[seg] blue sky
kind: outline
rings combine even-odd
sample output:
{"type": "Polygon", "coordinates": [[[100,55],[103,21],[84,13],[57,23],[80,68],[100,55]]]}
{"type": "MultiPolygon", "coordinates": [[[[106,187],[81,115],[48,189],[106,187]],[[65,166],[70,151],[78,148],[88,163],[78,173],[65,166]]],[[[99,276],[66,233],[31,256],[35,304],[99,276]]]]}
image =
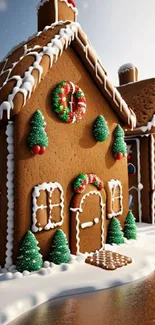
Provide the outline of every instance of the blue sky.
{"type": "MultiPolygon", "coordinates": [[[[112,82],[116,85],[118,84],[117,73],[119,66],[130,61],[135,64],[139,70],[139,79],[145,79],[155,77],[155,0],[75,0],[79,13],[78,20],[90,39],[106,70],[112,82]]],[[[40,0],[0,0],[0,62],[9,50],[20,42],[26,39],[37,31],[37,5],[40,0]]]]}

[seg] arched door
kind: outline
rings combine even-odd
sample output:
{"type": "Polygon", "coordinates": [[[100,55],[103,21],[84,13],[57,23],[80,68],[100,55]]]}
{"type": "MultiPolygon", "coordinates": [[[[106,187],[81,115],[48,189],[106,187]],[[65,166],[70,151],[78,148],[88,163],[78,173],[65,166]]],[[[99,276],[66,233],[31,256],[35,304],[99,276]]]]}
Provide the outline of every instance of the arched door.
{"type": "Polygon", "coordinates": [[[72,253],[75,254],[89,252],[93,252],[100,249],[104,247],[104,228],[106,201],[106,195],[104,189],[100,191],[96,190],[92,185],[88,185],[85,191],[81,194],[75,194],[72,201],[70,209],[71,213],[71,231],[70,236],[71,240],[70,241],[72,253]]]}

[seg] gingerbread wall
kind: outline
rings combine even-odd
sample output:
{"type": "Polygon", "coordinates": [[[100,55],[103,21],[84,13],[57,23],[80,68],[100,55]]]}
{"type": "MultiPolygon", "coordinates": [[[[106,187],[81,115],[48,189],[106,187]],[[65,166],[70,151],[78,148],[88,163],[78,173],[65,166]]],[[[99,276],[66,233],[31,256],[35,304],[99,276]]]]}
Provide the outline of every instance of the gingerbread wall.
{"type": "MultiPolygon", "coordinates": [[[[123,223],[128,210],[128,186],[127,163],[126,157],[119,161],[115,160],[112,153],[113,136],[113,132],[116,126],[120,122],[117,117],[101,94],[99,90],[82,63],[72,48],[68,48],[59,59],[41,82],[37,89],[20,112],[15,119],[15,177],[16,181],[15,186],[15,218],[14,257],[18,254],[18,246],[20,241],[27,230],[31,228],[32,220],[32,201],[31,196],[33,187],[44,182],[58,182],[63,186],[64,194],[65,209],[64,207],[65,219],[62,228],[69,236],[69,213],[70,203],[73,197],[72,182],[79,173],[95,173],[106,185],[109,179],[119,179],[123,187],[123,204],[124,208],[123,215],[118,218],[123,223]],[[85,117],[78,123],[69,124],[61,122],[57,115],[53,112],[52,103],[52,89],[63,80],[70,80],[79,86],[83,91],[86,97],[87,103],[87,111],[85,117]],[[46,129],[49,139],[49,145],[44,155],[33,155],[27,145],[27,138],[31,130],[30,123],[33,113],[39,108],[44,116],[47,124],[46,129]],[[96,142],[92,134],[93,123],[99,114],[103,114],[108,123],[110,134],[108,138],[105,142],[96,142]]],[[[47,231],[43,231],[35,234],[41,247],[41,251],[46,259],[51,245],[51,239],[56,229],[47,231]]],[[[105,238],[106,236],[106,228],[109,221],[105,221],[105,238]]]]}

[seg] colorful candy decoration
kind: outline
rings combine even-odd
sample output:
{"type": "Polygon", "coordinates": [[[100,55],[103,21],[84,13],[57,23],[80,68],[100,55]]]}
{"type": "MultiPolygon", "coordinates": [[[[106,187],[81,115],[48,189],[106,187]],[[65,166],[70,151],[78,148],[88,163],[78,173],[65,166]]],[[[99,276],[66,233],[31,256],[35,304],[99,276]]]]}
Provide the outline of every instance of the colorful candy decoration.
{"type": "Polygon", "coordinates": [[[109,134],[109,131],[107,123],[103,115],[99,115],[95,121],[93,128],[93,133],[96,140],[102,142],[106,140],[109,134]]]}
{"type": "Polygon", "coordinates": [[[134,176],[136,173],[136,168],[132,163],[128,163],[128,173],[130,176],[134,176]]]}
{"type": "Polygon", "coordinates": [[[80,88],[72,83],[71,81],[61,81],[63,82],[59,83],[53,92],[53,102],[54,110],[58,115],[60,119],[67,123],[72,123],[77,122],[82,119],[86,112],[86,100],[84,94],[80,88]],[[70,94],[71,96],[71,100],[68,104],[67,102],[67,98],[70,94]]]}
{"type": "Polygon", "coordinates": [[[119,160],[123,158],[123,156],[126,156],[127,154],[127,146],[124,140],[124,132],[120,125],[118,124],[115,130],[115,140],[113,145],[113,149],[112,149],[116,160],[119,160]]]}
{"type": "Polygon", "coordinates": [[[75,2],[72,0],[68,0],[69,5],[70,4],[72,4],[73,7],[76,7],[75,2]]]}
{"type": "Polygon", "coordinates": [[[28,138],[28,145],[32,152],[32,153],[36,155],[37,154],[41,155],[45,152],[46,148],[48,145],[48,139],[47,135],[45,131],[46,121],[45,123],[44,118],[40,110],[37,110],[34,114],[32,119],[31,121],[32,129],[30,134],[28,138]]]}
{"type": "Polygon", "coordinates": [[[92,184],[97,187],[98,190],[101,190],[103,187],[103,182],[94,174],[80,174],[75,180],[73,184],[73,186],[74,192],[78,193],[82,193],[85,189],[86,185],[91,184],[92,184]]]}

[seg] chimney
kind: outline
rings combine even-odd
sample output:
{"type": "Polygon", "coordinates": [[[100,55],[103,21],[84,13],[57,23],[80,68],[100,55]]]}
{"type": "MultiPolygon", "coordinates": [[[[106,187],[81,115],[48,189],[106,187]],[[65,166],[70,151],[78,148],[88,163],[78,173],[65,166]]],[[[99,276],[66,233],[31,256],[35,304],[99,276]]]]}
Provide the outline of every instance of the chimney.
{"type": "Polygon", "coordinates": [[[76,22],[75,21],[77,20],[77,16],[78,12],[75,6],[74,0],[41,0],[38,6],[38,31],[42,31],[46,26],[50,26],[50,25],[59,21],[65,21],[67,20],[76,22]]]}
{"type": "Polygon", "coordinates": [[[129,63],[123,65],[119,68],[118,72],[119,78],[119,86],[124,85],[129,83],[138,81],[138,70],[133,64],[129,63]]]}

